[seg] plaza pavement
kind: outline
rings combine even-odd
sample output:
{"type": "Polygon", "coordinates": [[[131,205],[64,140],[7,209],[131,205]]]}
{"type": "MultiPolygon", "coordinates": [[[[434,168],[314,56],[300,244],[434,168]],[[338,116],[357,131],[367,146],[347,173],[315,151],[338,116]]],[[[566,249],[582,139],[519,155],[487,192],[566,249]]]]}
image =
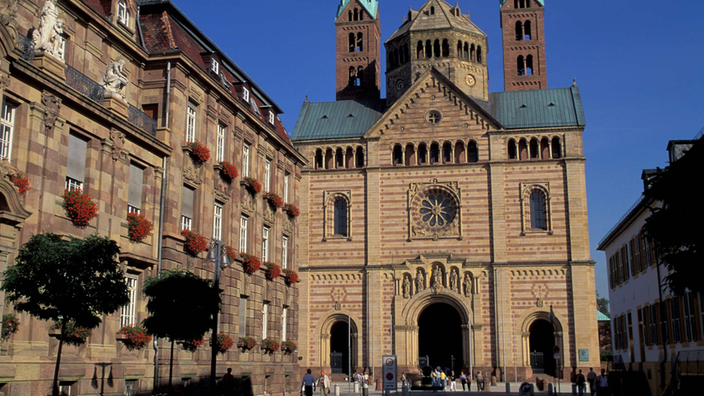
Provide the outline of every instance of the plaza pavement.
{"type": "MultiPolygon", "coordinates": [[[[476,384],[474,384],[469,392],[461,390],[461,384],[458,384],[460,391],[437,391],[433,392],[413,391],[409,392],[409,396],[463,396],[483,394],[490,394],[493,396],[515,396],[519,395],[518,388],[521,383],[511,383],[510,386],[511,393],[506,393],[506,383],[497,383],[496,386],[491,387],[490,391],[480,392],[476,392],[476,384]]],[[[339,385],[339,396],[362,396],[362,392],[354,393],[354,385],[351,386],[351,394],[348,393],[348,386],[346,382],[333,382],[330,396],[335,396],[335,385],[339,385]]],[[[561,391],[558,395],[572,395],[572,383],[561,383],[561,391]]],[[[384,392],[375,390],[374,387],[368,387],[368,396],[384,396],[384,392]]],[[[534,395],[538,396],[549,395],[547,391],[539,391],[534,387],[535,390],[534,395]]],[[[391,391],[390,396],[403,396],[401,389],[396,392],[391,391]]],[[[314,392],[314,396],[320,394],[314,392]]],[[[590,395],[586,391],[584,395],[590,395]]]]}

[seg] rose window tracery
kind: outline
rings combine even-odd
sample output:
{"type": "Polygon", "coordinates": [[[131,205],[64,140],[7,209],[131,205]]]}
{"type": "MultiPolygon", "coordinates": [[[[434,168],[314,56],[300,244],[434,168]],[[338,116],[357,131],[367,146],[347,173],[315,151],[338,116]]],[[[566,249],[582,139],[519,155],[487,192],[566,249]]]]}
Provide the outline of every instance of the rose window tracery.
{"type": "Polygon", "coordinates": [[[447,224],[451,223],[454,219],[456,212],[454,199],[448,197],[441,193],[433,193],[422,199],[421,203],[421,207],[419,211],[421,215],[421,220],[430,227],[443,227],[447,224]]]}
{"type": "Polygon", "coordinates": [[[441,183],[434,181],[430,183],[412,184],[409,193],[409,219],[411,223],[409,239],[430,238],[435,239],[453,237],[461,237],[460,227],[459,192],[455,182],[441,183]]]}

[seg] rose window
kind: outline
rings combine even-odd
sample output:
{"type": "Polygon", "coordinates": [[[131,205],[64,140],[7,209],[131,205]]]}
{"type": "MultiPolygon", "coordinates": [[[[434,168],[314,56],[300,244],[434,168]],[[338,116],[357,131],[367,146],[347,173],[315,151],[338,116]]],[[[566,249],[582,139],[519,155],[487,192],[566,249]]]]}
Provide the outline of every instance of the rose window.
{"type": "Polygon", "coordinates": [[[419,211],[421,215],[421,221],[432,227],[443,227],[454,219],[456,212],[454,205],[454,200],[442,194],[430,194],[421,201],[421,207],[419,211]]]}
{"type": "Polygon", "coordinates": [[[417,191],[411,199],[411,209],[410,211],[412,224],[411,229],[411,237],[416,238],[430,238],[455,237],[460,235],[459,226],[459,201],[457,195],[450,189],[440,185],[430,185],[417,191]]]}

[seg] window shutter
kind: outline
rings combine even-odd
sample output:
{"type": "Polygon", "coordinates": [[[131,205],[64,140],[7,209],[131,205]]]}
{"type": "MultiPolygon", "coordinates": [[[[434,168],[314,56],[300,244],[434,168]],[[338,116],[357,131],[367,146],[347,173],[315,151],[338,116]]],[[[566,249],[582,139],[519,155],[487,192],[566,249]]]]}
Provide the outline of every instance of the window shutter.
{"type": "Polygon", "coordinates": [[[193,220],[194,202],[194,195],[195,191],[187,186],[184,186],[183,189],[182,215],[187,217],[193,220]]]}
{"type": "Polygon", "coordinates": [[[136,208],[141,208],[142,199],[143,191],[143,169],[142,169],[134,164],[130,164],[129,187],[128,204],[136,208]]]}
{"type": "Polygon", "coordinates": [[[82,183],[85,182],[86,154],[87,152],[87,141],[84,140],[72,134],[69,134],[69,142],[68,159],[66,176],[78,181],[82,183]]]}

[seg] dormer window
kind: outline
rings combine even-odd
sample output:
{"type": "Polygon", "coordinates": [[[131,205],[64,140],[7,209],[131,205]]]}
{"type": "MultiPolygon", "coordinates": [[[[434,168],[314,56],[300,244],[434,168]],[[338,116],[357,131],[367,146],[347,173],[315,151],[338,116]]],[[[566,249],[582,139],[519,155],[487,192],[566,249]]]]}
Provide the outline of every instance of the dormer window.
{"type": "Polygon", "coordinates": [[[242,99],[247,102],[249,102],[250,95],[249,94],[249,90],[247,88],[243,88],[242,95],[242,99]]]}
{"type": "Polygon", "coordinates": [[[275,115],[271,110],[269,113],[269,120],[270,124],[275,125],[275,115]]]}
{"type": "Polygon", "coordinates": [[[258,106],[257,105],[256,100],[255,102],[254,98],[251,98],[250,100],[250,104],[252,107],[252,108],[256,114],[261,116],[261,114],[258,106]]]}
{"type": "Polygon", "coordinates": [[[217,75],[219,75],[219,64],[217,60],[213,58],[212,60],[211,58],[211,71],[217,75]]]}
{"type": "Polygon", "coordinates": [[[117,17],[118,22],[119,22],[126,26],[129,26],[129,11],[128,11],[126,3],[123,1],[118,2],[117,17]]]}

